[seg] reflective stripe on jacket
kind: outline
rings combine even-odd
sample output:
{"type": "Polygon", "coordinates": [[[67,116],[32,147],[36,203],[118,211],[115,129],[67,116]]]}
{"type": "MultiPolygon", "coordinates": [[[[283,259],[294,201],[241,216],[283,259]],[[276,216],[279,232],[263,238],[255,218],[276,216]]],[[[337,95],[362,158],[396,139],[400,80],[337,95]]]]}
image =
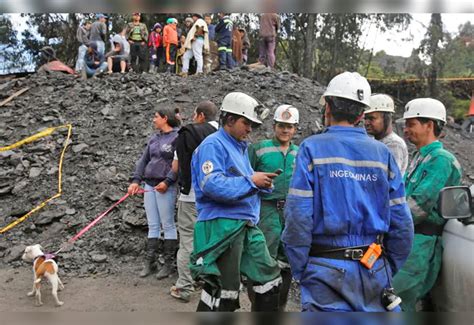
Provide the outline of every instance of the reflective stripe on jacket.
{"type": "Polygon", "coordinates": [[[285,208],[286,223],[282,238],[294,277],[298,280],[302,275],[309,260],[309,250],[312,243],[334,247],[344,247],[370,244],[375,241],[377,234],[385,234],[384,241],[385,250],[393,273],[397,272],[408,256],[413,240],[413,224],[406,201],[403,180],[392,154],[385,145],[368,137],[366,132],[363,128],[335,126],[329,128],[325,133],[308,138],[300,146],[285,208]]]}
{"type": "Polygon", "coordinates": [[[438,204],[439,192],[443,187],[459,185],[462,177],[462,169],[457,159],[449,152],[443,148],[443,143],[436,141],[419,149],[419,151],[415,152],[405,175],[406,194],[408,203],[412,214],[415,225],[425,220],[442,226],[445,222],[438,210],[438,204]]]}
{"type": "MultiPolygon", "coordinates": [[[[460,184],[462,172],[461,167],[455,157],[444,149],[441,142],[435,141],[416,152],[405,175],[407,200],[415,225],[423,222],[439,225],[444,225],[445,221],[438,212],[438,200],[440,190],[446,186],[455,186],[460,184]]],[[[396,275],[393,280],[393,285],[397,293],[402,299],[402,307],[404,311],[416,311],[416,303],[430,291],[434,285],[438,276],[442,261],[442,240],[440,236],[416,233],[413,244],[413,248],[407,261],[401,270],[396,275]]]]}
{"type": "Polygon", "coordinates": [[[259,190],[251,178],[254,172],[249,162],[246,142],[238,142],[222,128],[208,136],[194,152],[192,160],[192,180],[196,195],[196,205],[198,213],[197,221],[211,220],[217,218],[224,218],[250,220],[255,224],[259,222],[260,200],[257,194],[259,190]]]}
{"type": "Polygon", "coordinates": [[[216,38],[216,42],[219,44],[225,44],[230,45],[231,43],[232,37],[233,23],[229,16],[224,16],[222,19],[221,18],[215,28],[216,38]]]}
{"type": "Polygon", "coordinates": [[[275,139],[270,140],[264,140],[256,144],[249,146],[249,157],[252,167],[255,171],[270,172],[274,172],[278,169],[283,170],[282,174],[273,179],[274,188],[272,193],[268,194],[262,194],[262,200],[278,200],[285,199],[288,193],[289,185],[293,173],[296,155],[299,147],[292,143],[290,145],[285,155],[280,149],[280,143],[275,139]]]}

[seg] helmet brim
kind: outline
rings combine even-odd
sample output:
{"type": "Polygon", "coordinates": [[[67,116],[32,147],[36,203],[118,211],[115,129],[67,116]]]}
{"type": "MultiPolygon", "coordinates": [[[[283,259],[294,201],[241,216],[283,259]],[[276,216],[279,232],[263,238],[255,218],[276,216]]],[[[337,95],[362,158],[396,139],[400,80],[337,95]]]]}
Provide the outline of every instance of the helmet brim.
{"type": "Polygon", "coordinates": [[[248,116],[248,115],[236,113],[236,112],[224,109],[221,108],[221,111],[224,112],[232,114],[243,117],[247,119],[253,123],[260,125],[264,123],[260,120],[256,118],[248,116]]]}

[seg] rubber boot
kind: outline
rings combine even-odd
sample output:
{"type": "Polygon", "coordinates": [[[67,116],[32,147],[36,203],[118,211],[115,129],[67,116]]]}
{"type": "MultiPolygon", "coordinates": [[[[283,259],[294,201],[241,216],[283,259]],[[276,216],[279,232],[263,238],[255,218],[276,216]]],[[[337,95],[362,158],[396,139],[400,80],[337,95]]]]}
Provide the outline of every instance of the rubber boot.
{"type": "Polygon", "coordinates": [[[197,307],[196,312],[210,312],[214,310],[212,309],[208,306],[201,300],[200,300],[197,307]]]}
{"type": "Polygon", "coordinates": [[[233,312],[238,309],[240,309],[240,306],[239,299],[222,299],[221,297],[220,304],[218,310],[218,311],[223,312],[233,312]]]}
{"type": "Polygon", "coordinates": [[[160,280],[168,277],[171,276],[174,271],[174,265],[176,254],[176,250],[178,241],[175,239],[165,239],[163,248],[164,250],[164,258],[165,262],[156,276],[157,279],[160,280]]]}
{"type": "Polygon", "coordinates": [[[282,283],[280,287],[279,300],[279,311],[281,312],[285,311],[286,306],[292,278],[291,270],[288,268],[286,268],[281,270],[282,283]]]}
{"type": "Polygon", "coordinates": [[[158,242],[159,244],[158,238],[148,238],[146,251],[145,255],[145,259],[144,266],[142,270],[139,274],[140,277],[145,277],[147,276],[151,273],[156,270],[156,253],[158,249],[158,242]]]}
{"type": "Polygon", "coordinates": [[[251,311],[260,312],[278,312],[279,308],[279,287],[276,287],[263,294],[255,293],[255,303],[252,304],[251,311]]]}

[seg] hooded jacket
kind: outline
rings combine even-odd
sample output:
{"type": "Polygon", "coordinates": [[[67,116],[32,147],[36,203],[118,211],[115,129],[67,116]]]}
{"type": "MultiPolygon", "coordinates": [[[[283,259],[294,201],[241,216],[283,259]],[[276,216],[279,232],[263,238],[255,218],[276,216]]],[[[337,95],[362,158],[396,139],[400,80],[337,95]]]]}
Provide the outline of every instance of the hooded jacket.
{"type": "Polygon", "coordinates": [[[177,28],[176,24],[171,23],[166,25],[163,30],[163,45],[166,46],[169,44],[173,44],[177,46],[178,44],[178,37],[177,28]]]}
{"type": "Polygon", "coordinates": [[[179,131],[178,134],[176,149],[178,159],[179,167],[178,181],[180,186],[180,192],[187,195],[190,193],[192,183],[191,170],[191,161],[193,152],[206,137],[216,131],[216,127],[209,123],[193,123],[182,127],[179,131]]]}
{"type": "Polygon", "coordinates": [[[85,58],[85,62],[88,67],[92,69],[96,69],[100,67],[101,65],[105,60],[105,59],[104,55],[103,55],[97,51],[97,45],[93,42],[90,46],[91,49],[92,47],[92,53],[88,50],[86,53],[85,58]],[[96,62],[100,62],[98,64],[94,63],[96,62]]]}
{"type": "Polygon", "coordinates": [[[178,129],[174,128],[172,131],[165,133],[159,132],[151,136],[141,157],[138,161],[134,172],[131,178],[131,181],[138,184],[142,181],[151,186],[156,186],[161,182],[167,180],[171,183],[175,181],[174,177],[172,175],[171,167],[176,147],[176,141],[178,134],[178,129]]]}
{"type": "Polygon", "coordinates": [[[152,47],[157,48],[162,46],[163,44],[163,38],[161,34],[156,32],[157,31],[152,31],[149,36],[148,45],[150,47],[152,47]]]}

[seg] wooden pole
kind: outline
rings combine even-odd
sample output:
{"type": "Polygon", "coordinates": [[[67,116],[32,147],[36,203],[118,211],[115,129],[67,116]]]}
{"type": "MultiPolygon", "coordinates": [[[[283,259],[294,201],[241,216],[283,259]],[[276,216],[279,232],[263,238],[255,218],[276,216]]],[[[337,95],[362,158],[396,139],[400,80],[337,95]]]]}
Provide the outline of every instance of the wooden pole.
{"type": "Polygon", "coordinates": [[[5,105],[11,101],[15,98],[19,96],[24,93],[30,89],[31,88],[27,87],[16,92],[12,95],[0,103],[0,107],[4,106],[5,105]]]}

